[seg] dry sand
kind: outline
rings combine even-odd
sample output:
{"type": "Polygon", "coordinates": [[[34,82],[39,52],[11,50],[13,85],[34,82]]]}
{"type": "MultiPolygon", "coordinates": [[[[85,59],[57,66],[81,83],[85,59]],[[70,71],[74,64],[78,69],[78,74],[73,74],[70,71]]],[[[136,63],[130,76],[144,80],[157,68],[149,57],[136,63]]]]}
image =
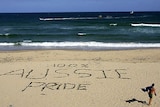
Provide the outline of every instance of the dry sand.
{"type": "Polygon", "coordinates": [[[148,100],[149,99],[147,93],[140,90],[154,83],[156,88],[157,96],[154,96],[151,107],[159,107],[160,105],[160,49],[139,49],[137,50],[131,50],[109,51],[72,51],[54,50],[32,51],[20,51],[0,52],[0,99],[0,107],[143,107],[147,106],[148,100]]]}

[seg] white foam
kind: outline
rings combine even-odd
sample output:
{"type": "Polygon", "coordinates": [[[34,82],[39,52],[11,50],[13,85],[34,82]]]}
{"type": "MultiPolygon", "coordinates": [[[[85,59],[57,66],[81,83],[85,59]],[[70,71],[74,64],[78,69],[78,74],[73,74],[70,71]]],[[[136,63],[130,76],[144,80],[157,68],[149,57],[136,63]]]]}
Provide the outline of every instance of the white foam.
{"type": "Polygon", "coordinates": [[[13,46],[15,44],[13,43],[0,43],[0,46],[13,46]]]}
{"type": "Polygon", "coordinates": [[[15,46],[19,45],[17,46],[31,47],[35,47],[39,48],[37,47],[52,48],[75,48],[79,49],[80,48],[82,49],[88,47],[86,48],[99,49],[114,49],[114,48],[118,49],[122,49],[129,48],[127,49],[134,48],[160,48],[160,43],[110,43],[96,42],[92,41],[94,42],[26,42],[10,43],[0,43],[0,46],[15,46]]]}
{"type": "Polygon", "coordinates": [[[44,21],[51,21],[55,19],[53,18],[39,18],[39,20],[44,21]]]}
{"type": "Polygon", "coordinates": [[[96,47],[111,48],[135,48],[150,47],[160,47],[160,43],[111,43],[95,42],[48,42],[38,43],[34,42],[36,43],[21,43],[22,46],[40,46],[44,47],[42,46],[46,47],[45,46],[49,47],[47,46],[52,47],[52,46],[55,47],[96,47]]]}
{"type": "Polygon", "coordinates": [[[80,32],[79,31],[78,36],[86,36],[88,34],[80,32]]]}
{"type": "Polygon", "coordinates": [[[0,36],[9,36],[10,34],[11,33],[6,33],[4,34],[0,34],[0,36]]]}
{"type": "Polygon", "coordinates": [[[110,23],[112,24],[108,24],[111,26],[117,26],[117,23],[110,23]]]}
{"type": "Polygon", "coordinates": [[[142,26],[147,27],[160,27],[160,24],[149,24],[141,23],[139,24],[131,24],[131,26],[135,27],[139,26],[142,27],[140,26],[144,27],[142,26]]]}
{"type": "Polygon", "coordinates": [[[9,33],[5,33],[5,36],[9,36],[11,34],[9,33]]]}
{"type": "Polygon", "coordinates": [[[96,17],[71,17],[67,18],[39,18],[39,20],[44,21],[52,21],[53,20],[55,21],[58,20],[56,21],[60,20],[58,21],[63,20],[83,20],[88,19],[86,20],[93,19],[99,19],[96,17]]]}

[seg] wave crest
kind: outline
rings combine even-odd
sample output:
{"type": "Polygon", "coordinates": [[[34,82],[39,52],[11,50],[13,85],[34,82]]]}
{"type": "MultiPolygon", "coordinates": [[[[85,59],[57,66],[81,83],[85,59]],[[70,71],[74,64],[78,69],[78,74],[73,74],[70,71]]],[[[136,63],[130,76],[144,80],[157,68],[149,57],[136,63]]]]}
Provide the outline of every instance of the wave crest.
{"type": "Polygon", "coordinates": [[[28,41],[30,42],[23,41],[25,42],[9,43],[0,43],[0,46],[14,46],[12,47],[16,46],[27,47],[33,48],[32,47],[50,48],[53,49],[123,49],[140,48],[160,48],[160,43],[110,43],[96,42],[92,41],[94,42],[34,42],[28,41]]]}
{"type": "Polygon", "coordinates": [[[131,24],[131,26],[136,27],[160,27],[160,24],[149,24],[141,23],[139,24],[131,24]]]}

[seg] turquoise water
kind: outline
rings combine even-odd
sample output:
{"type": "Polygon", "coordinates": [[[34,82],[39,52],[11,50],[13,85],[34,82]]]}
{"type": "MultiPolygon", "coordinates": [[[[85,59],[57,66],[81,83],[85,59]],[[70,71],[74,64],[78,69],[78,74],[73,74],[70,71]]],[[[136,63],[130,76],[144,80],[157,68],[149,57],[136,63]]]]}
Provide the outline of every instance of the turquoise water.
{"type": "Polygon", "coordinates": [[[134,12],[134,14],[130,14],[129,12],[95,12],[87,13],[80,12],[76,13],[5,13],[0,13],[0,50],[10,50],[33,49],[69,49],[92,50],[97,50],[118,49],[144,48],[153,48],[160,47],[160,12],[134,12]]]}

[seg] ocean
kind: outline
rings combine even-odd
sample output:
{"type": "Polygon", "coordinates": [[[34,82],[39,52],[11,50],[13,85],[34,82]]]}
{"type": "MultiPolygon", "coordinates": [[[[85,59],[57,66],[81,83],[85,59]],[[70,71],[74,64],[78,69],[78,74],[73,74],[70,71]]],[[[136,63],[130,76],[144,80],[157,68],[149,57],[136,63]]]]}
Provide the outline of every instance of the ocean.
{"type": "Polygon", "coordinates": [[[103,50],[126,49],[149,48],[160,48],[160,12],[136,12],[132,13],[128,12],[68,12],[64,13],[0,13],[0,50],[21,50],[50,49],[57,50],[61,49],[66,50],[103,50]]]}

